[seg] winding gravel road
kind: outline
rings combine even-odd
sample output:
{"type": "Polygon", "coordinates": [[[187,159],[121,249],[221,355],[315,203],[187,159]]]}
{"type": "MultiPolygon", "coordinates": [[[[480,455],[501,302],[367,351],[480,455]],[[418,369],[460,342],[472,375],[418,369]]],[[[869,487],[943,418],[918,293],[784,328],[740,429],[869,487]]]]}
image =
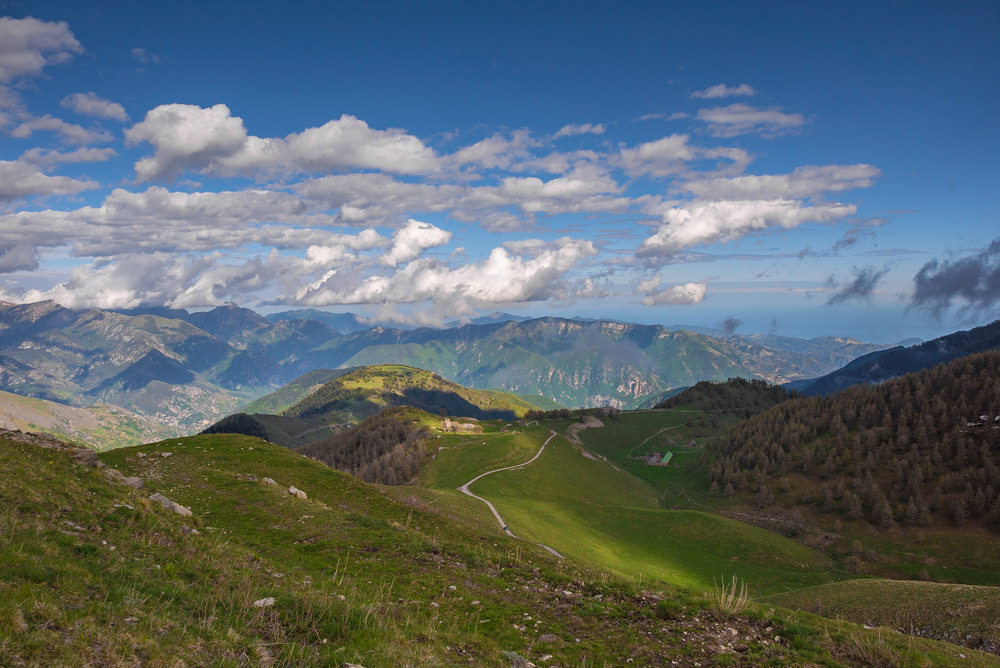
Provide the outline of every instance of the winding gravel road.
{"type": "MultiPolygon", "coordinates": [[[[485,472],[477,476],[457,489],[461,492],[484,503],[490,509],[497,520],[502,530],[509,536],[516,539],[519,539],[509,528],[493,504],[486,499],[476,495],[469,490],[469,486],[486,476],[503,471],[519,469],[524,467],[532,463],[538,459],[551,439],[557,435],[555,431],[551,431],[550,435],[544,442],[536,454],[526,462],[485,472]]],[[[535,543],[561,560],[564,556],[554,549],[542,543],[535,543]]]]}

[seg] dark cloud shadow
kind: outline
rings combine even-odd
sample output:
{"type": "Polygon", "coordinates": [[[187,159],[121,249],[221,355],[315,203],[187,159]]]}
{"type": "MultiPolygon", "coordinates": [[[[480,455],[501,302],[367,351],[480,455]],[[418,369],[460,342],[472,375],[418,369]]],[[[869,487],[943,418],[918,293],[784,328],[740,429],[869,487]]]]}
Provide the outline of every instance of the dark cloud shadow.
{"type": "MultiPolygon", "coordinates": [[[[854,268],[854,279],[849,283],[840,287],[830,297],[827,301],[827,305],[834,305],[853,300],[869,300],[879,282],[888,272],[888,268],[877,269],[874,267],[860,268],[854,268]]],[[[832,275],[827,283],[832,287],[839,285],[832,275]]]]}
{"type": "Polygon", "coordinates": [[[914,291],[909,307],[926,309],[938,317],[956,302],[964,302],[961,309],[965,311],[980,311],[992,308],[1000,304],[1000,237],[992,241],[987,248],[971,256],[943,261],[936,259],[927,262],[914,277],[914,291]]]}

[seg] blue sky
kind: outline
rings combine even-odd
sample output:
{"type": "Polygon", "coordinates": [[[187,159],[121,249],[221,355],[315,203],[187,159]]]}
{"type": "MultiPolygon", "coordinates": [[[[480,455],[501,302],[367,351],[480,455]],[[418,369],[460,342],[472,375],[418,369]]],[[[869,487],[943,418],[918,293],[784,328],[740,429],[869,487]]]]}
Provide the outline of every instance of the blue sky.
{"type": "Polygon", "coordinates": [[[51,298],[73,307],[129,308],[148,304],[200,308],[230,302],[266,310],[317,306],[424,325],[500,311],[709,326],[800,336],[845,335],[875,341],[932,336],[994,320],[1000,298],[1000,187],[1000,12],[995,3],[932,4],[696,3],[295,3],[291,8],[255,3],[0,3],[0,294],[8,302],[51,298]]]}

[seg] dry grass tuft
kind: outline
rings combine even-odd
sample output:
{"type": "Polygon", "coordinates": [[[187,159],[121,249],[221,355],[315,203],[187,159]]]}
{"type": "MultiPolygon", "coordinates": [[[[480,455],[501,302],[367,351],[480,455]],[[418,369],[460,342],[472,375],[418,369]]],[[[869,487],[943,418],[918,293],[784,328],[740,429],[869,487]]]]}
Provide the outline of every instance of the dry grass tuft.
{"type": "Polygon", "coordinates": [[[708,594],[713,609],[719,612],[727,614],[737,614],[743,611],[749,604],[751,600],[745,583],[734,574],[731,581],[727,583],[724,579],[720,583],[716,583],[714,591],[708,594]]]}

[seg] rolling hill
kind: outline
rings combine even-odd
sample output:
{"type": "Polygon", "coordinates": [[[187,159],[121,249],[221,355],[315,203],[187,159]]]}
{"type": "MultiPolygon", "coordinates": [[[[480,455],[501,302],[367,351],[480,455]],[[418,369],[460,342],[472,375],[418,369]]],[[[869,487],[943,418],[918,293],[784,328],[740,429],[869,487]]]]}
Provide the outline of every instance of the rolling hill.
{"type": "Polygon", "coordinates": [[[390,407],[411,407],[436,415],[446,415],[469,418],[514,420],[532,409],[532,405],[513,395],[465,388],[426,371],[401,365],[378,365],[335,371],[324,370],[301,377],[285,388],[260,400],[263,405],[276,405],[295,400],[279,414],[241,413],[229,416],[207,428],[204,433],[238,433],[257,436],[291,448],[301,448],[307,444],[327,438],[337,431],[358,423],[390,407]],[[331,376],[331,380],[317,385],[317,380],[331,376]]]}
{"type": "Polygon", "coordinates": [[[0,442],[0,540],[17,548],[0,550],[0,568],[5,574],[0,601],[0,664],[170,664],[182,655],[187,664],[324,665],[433,665],[458,663],[475,665],[582,664],[858,665],[876,657],[885,662],[916,662],[943,666],[999,664],[997,657],[931,641],[880,632],[749,601],[729,606],[725,597],[648,582],[642,586],[570,559],[559,560],[531,544],[505,539],[494,525],[450,519],[450,510],[410,494],[402,503],[380,490],[278,446],[244,436],[215,435],[191,437],[102,453],[100,463],[89,454],[43,439],[2,435],[0,442]]]}

